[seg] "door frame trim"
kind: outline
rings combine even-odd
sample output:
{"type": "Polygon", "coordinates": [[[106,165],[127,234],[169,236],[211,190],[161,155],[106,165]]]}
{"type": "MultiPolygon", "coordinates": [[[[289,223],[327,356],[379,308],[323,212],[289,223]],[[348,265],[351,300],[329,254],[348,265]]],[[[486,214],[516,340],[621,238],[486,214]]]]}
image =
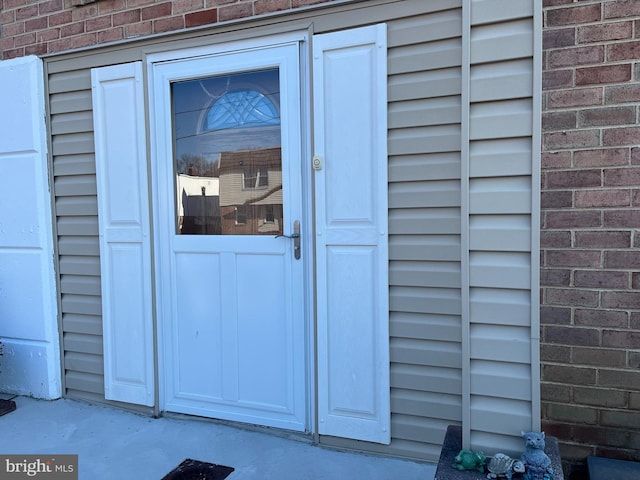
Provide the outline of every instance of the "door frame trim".
{"type": "MultiPolygon", "coordinates": [[[[171,50],[146,55],[144,60],[146,77],[149,127],[154,123],[157,113],[154,100],[154,68],[157,64],[178,62],[229,53],[255,50],[289,44],[298,44],[299,68],[298,76],[300,97],[300,124],[301,164],[302,216],[301,221],[302,249],[309,254],[302,256],[303,266],[303,304],[301,308],[304,316],[304,355],[306,364],[304,368],[305,424],[305,432],[317,435],[317,397],[316,393],[317,379],[316,375],[315,276],[314,272],[315,258],[313,231],[312,178],[310,163],[306,159],[311,159],[311,79],[310,66],[311,62],[310,35],[307,31],[298,31],[289,33],[272,35],[257,38],[231,41],[212,45],[171,50]]],[[[157,413],[162,414],[165,410],[165,370],[163,348],[164,334],[161,320],[168,307],[159,295],[161,278],[163,259],[158,245],[159,205],[157,168],[152,165],[152,159],[157,157],[157,140],[154,129],[149,128],[149,163],[148,167],[151,196],[151,208],[153,248],[153,270],[151,274],[153,279],[156,334],[154,341],[156,349],[156,381],[157,413]]]]}

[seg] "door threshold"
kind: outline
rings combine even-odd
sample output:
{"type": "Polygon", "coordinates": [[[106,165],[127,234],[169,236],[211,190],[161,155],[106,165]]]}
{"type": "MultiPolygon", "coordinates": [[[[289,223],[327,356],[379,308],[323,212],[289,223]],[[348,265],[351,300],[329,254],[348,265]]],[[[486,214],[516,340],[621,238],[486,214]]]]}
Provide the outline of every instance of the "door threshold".
{"type": "Polygon", "coordinates": [[[205,422],[253,432],[263,433],[285,439],[298,441],[304,443],[316,445],[315,436],[312,432],[302,432],[280,428],[247,423],[237,421],[206,417],[195,415],[166,411],[160,412],[159,418],[166,418],[205,422]]]}

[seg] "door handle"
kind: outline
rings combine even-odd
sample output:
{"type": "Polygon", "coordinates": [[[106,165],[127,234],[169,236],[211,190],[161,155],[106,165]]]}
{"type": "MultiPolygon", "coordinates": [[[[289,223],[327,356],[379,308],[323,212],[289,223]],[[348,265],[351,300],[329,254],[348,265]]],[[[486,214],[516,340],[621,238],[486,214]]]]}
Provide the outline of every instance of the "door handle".
{"type": "Polygon", "coordinates": [[[289,235],[283,234],[276,235],[274,238],[284,237],[289,238],[294,240],[294,259],[300,259],[301,254],[301,250],[300,237],[301,239],[300,230],[300,221],[296,220],[293,227],[293,233],[289,235]]]}

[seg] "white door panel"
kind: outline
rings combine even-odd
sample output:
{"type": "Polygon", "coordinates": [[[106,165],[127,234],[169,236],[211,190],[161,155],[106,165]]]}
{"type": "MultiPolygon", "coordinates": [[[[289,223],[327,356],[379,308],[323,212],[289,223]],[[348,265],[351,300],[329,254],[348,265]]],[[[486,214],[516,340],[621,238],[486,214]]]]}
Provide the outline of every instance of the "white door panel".
{"type": "Polygon", "coordinates": [[[161,336],[163,374],[163,409],[296,430],[306,430],[306,370],[303,261],[293,258],[294,241],[282,235],[291,235],[294,222],[302,219],[299,45],[297,41],[281,45],[223,52],[210,56],[152,64],[154,138],[158,213],[157,224],[161,336]]]}

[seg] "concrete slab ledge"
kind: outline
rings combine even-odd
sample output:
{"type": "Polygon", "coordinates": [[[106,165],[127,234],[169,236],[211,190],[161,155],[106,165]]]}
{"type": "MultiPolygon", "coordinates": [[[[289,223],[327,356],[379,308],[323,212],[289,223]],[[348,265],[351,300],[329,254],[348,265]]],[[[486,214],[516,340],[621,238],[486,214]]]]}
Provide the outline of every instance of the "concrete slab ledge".
{"type": "MultiPolygon", "coordinates": [[[[454,425],[449,425],[447,429],[438,464],[434,480],[487,480],[486,473],[482,473],[475,471],[461,471],[457,470],[451,466],[454,462],[455,456],[460,452],[462,443],[462,431],[460,426],[454,425]]],[[[550,436],[546,436],[545,441],[546,445],[545,452],[550,458],[554,472],[554,480],[564,480],[564,478],[557,438],[550,436]]],[[[521,475],[514,475],[514,479],[521,478],[521,475]]],[[[611,480],[616,477],[609,477],[609,480],[611,480]]]]}

